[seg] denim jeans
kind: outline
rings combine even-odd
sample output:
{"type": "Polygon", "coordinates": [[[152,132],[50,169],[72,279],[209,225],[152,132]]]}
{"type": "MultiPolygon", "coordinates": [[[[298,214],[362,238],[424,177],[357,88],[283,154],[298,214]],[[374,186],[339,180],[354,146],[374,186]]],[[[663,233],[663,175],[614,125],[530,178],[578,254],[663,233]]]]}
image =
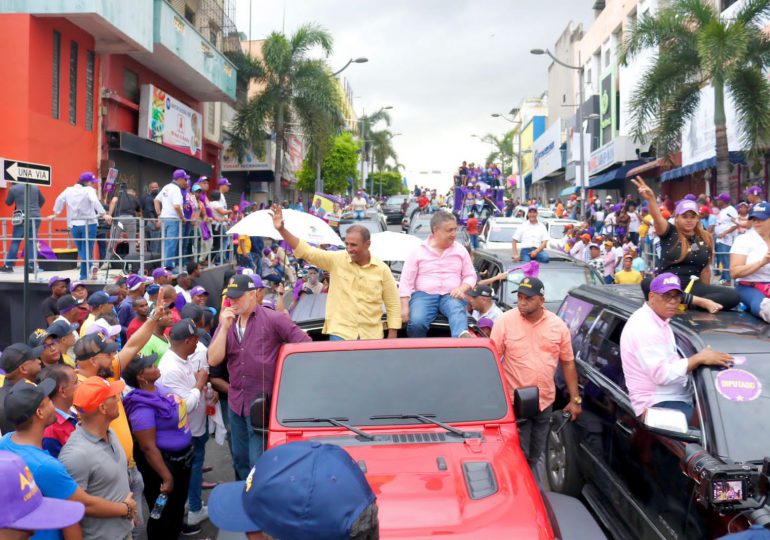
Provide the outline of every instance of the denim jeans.
{"type": "Polygon", "coordinates": [[[162,228],[164,253],[163,251],[163,265],[166,267],[173,267],[182,266],[178,264],[179,247],[180,221],[177,219],[165,218],[161,220],[162,228]]]}
{"type": "Polygon", "coordinates": [[[365,217],[365,211],[361,210],[357,210],[355,211],[354,212],[354,219],[364,219],[365,217]]]}
{"type": "MultiPolygon", "coordinates": [[[[5,267],[10,267],[14,266],[14,261],[19,255],[19,248],[22,242],[24,234],[24,224],[13,226],[12,233],[12,241],[5,262],[5,267]]],[[[30,262],[32,266],[35,252],[32,248],[32,240],[38,238],[41,222],[41,218],[31,218],[27,219],[28,237],[25,250],[29,254],[30,262]],[[34,231],[31,227],[34,222],[34,231]]]]}
{"type": "Polygon", "coordinates": [[[475,250],[479,247],[478,235],[469,235],[471,247],[475,250]]]}
{"type": "Polygon", "coordinates": [[[180,266],[180,270],[182,265],[186,264],[190,261],[194,246],[193,229],[193,224],[188,221],[183,223],[182,228],[182,252],[184,257],[180,266]]]}
{"type": "Polygon", "coordinates": [[[193,457],[188,494],[189,511],[193,512],[197,512],[201,510],[202,506],[201,492],[202,490],[201,485],[203,477],[203,468],[205,457],[205,448],[208,437],[208,431],[204,435],[192,437],[193,449],[193,457]]]}
{"type": "Polygon", "coordinates": [[[264,451],[265,441],[263,436],[255,431],[251,425],[249,416],[242,416],[231,408],[228,412],[230,422],[232,446],[232,453],[233,461],[239,480],[245,480],[256,461],[260,457],[264,451]]]}
{"type": "Polygon", "coordinates": [[[78,252],[81,261],[80,266],[80,279],[85,280],[88,276],[88,270],[91,264],[93,255],[93,250],[97,234],[97,224],[72,226],[70,230],[78,252]]]}
{"type": "MultiPolygon", "coordinates": [[[[531,260],[530,253],[536,248],[522,248],[520,251],[520,258],[522,262],[530,262],[531,260]]],[[[535,260],[541,263],[547,263],[551,260],[547,252],[543,250],[536,255],[535,260]]]]}
{"type": "Polygon", "coordinates": [[[730,252],[731,246],[719,242],[715,242],[715,255],[717,267],[721,266],[723,270],[721,277],[721,279],[728,281],[730,278],[729,272],[730,252]]]}
{"type": "Polygon", "coordinates": [[[431,324],[435,319],[438,312],[448,318],[452,337],[458,337],[464,331],[468,330],[466,304],[465,300],[454,299],[449,294],[441,295],[417,291],[412,294],[410,301],[409,318],[407,329],[407,337],[425,337],[431,324]]]}
{"type": "Polygon", "coordinates": [[[746,307],[750,313],[756,317],[760,317],[760,311],[762,302],[768,298],[760,291],[754,287],[738,284],[736,284],[736,290],[740,297],[741,301],[746,307]]]}
{"type": "Polygon", "coordinates": [[[329,335],[329,341],[344,341],[344,338],[341,337],[336,335],[329,335]]]}

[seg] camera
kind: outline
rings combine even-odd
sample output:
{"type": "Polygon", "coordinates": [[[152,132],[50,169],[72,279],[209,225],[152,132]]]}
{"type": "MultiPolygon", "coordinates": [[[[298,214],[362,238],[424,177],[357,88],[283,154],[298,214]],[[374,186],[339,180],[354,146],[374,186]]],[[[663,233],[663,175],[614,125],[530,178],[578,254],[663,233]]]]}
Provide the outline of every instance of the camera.
{"type": "Polygon", "coordinates": [[[760,495],[764,495],[759,488],[766,483],[760,482],[762,475],[759,467],[748,464],[726,464],[710,455],[702,446],[695,444],[688,444],[685,449],[685,454],[682,461],[684,471],[698,486],[698,500],[702,505],[725,509],[740,505],[746,501],[760,495]]]}

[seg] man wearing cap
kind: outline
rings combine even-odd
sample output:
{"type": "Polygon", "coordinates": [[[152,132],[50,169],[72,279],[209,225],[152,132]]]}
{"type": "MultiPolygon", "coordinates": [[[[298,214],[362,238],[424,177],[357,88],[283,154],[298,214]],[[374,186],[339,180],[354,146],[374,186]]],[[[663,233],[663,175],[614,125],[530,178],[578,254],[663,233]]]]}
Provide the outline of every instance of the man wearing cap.
{"type": "Polygon", "coordinates": [[[67,188],[55,199],[53,214],[47,217],[52,219],[60,214],[66,205],[67,213],[67,225],[75,242],[81,262],[80,267],[80,279],[85,280],[88,276],[88,270],[92,260],[93,248],[97,235],[97,223],[99,218],[103,218],[110,225],[113,219],[105,210],[98,198],[95,187],[99,180],[92,172],[85,172],[80,175],[79,180],[75,185],[67,188]]]}
{"type": "Polygon", "coordinates": [[[177,396],[184,400],[191,430],[194,450],[193,467],[189,489],[189,510],[187,520],[187,525],[194,526],[208,518],[207,507],[202,504],[201,493],[202,469],[205,456],[205,444],[208,437],[206,407],[207,409],[206,385],[208,381],[208,366],[206,362],[206,347],[199,343],[199,338],[204,332],[198,329],[192,319],[186,318],[173,326],[169,334],[170,347],[160,360],[158,365],[161,375],[158,382],[177,396]],[[201,350],[203,354],[195,354],[201,350]]]}
{"type": "Polygon", "coordinates": [[[575,242],[574,246],[570,249],[569,254],[576,259],[587,263],[590,259],[590,253],[591,235],[587,233],[582,233],[579,238],[579,241],[575,242]]]}
{"type": "Polygon", "coordinates": [[[264,289],[254,282],[260,276],[236,275],[229,280],[224,293],[230,305],[221,311],[219,324],[208,350],[208,361],[210,366],[216,366],[226,361],[230,380],[228,402],[234,465],[240,478],[245,479],[249,471],[264,448],[264,439],[252,429],[250,422],[250,405],[260,395],[269,395],[272,391],[278,354],[282,344],[312,341],[309,336],[295,325],[288,316],[261,306],[264,289]]]}
{"type": "Polygon", "coordinates": [[[201,306],[205,307],[208,303],[208,299],[209,295],[208,291],[202,286],[194,286],[190,291],[191,303],[201,306]]]}
{"type": "Polygon", "coordinates": [[[52,294],[41,302],[41,310],[46,326],[50,325],[56,318],[59,314],[58,305],[58,300],[67,293],[70,282],[69,278],[61,276],[52,276],[48,282],[48,287],[52,294]]]}
{"type": "Polygon", "coordinates": [[[177,285],[174,287],[177,293],[176,302],[176,306],[177,310],[181,310],[184,306],[192,300],[190,292],[193,287],[193,278],[186,272],[182,272],[177,277],[177,285]]]}
{"type": "Polygon", "coordinates": [[[167,285],[171,285],[173,280],[173,273],[166,268],[160,267],[153,270],[152,275],[153,283],[160,286],[167,285]]]}
{"type": "Polygon", "coordinates": [[[746,189],[744,193],[746,194],[747,200],[751,206],[753,206],[764,202],[763,198],[764,192],[762,188],[758,185],[753,185],[746,189]]]}
{"type": "Polygon", "coordinates": [[[79,337],[78,330],[79,326],[78,323],[71,323],[67,320],[60,317],[46,329],[46,334],[53,338],[63,363],[73,368],[76,366],[74,358],[74,345],[79,337]]]}
{"type": "Polygon", "coordinates": [[[527,214],[527,221],[518,226],[513,236],[512,241],[513,259],[515,262],[522,261],[527,262],[534,259],[541,263],[548,263],[550,259],[545,250],[549,237],[548,232],[544,224],[538,222],[538,211],[537,206],[529,206],[527,214]]]}
{"type": "Polygon", "coordinates": [[[285,228],[282,209],[275,204],[272,209],[274,226],[293,250],[296,257],[303,259],[329,273],[330,282],[323,333],[330,335],[332,340],[383,339],[382,306],[385,305],[389,338],[395,338],[398,330],[402,325],[402,314],[395,281],[387,265],[373,256],[370,251],[370,232],[363,226],[353,225],[347,230],[345,239],[346,251],[325,251],[311,247],[304,241],[296,237],[285,228]]]}
{"type": "Polygon", "coordinates": [[[183,209],[184,201],[183,189],[187,190],[189,176],[183,169],[177,169],[172,175],[172,181],[161,189],[154,201],[155,208],[162,225],[163,251],[163,267],[181,267],[179,256],[181,225],[185,220],[183,209]]]}
{"type": "Polygon", "coordinates": [[[111,296],[103,291],[97,291],[89,296],[88,303],[92,310],[89,315],[83,323],[80,329],[80,336],[82,337],[86,335],[89,327],[94,321],[103,317],[113,312],[115,303],[119,301],[118,296],[111,296]]]}
{"type": "MultiPolygon", "coordinates": [[[[131,494],[126,490],[118,501],[109,501],[86,492],[72,478],[62,463],[54,458],[41,447],[45,429],[55,421],[55,408],[49,396],[54,390],[55,384],[52,379],[46,379],[38,385],[24,381],[15,384],[6,397],[5,403],[8,419],[15,425],[15,432],[4,435],[0,441],[0,450],[11,452],[22,458],[26,464],[35,482],[44,496],[59,499],[66,499],[84,504],[86,515],[124,519],[135,512],[136,504],[131,494]]],[[[38,534],[35,538],[62,539],[62,533],[53,531],[48,534],[38,534]]],[[[79,538],[80,527],[76,526],[70,531],[65,533],[66,538],[79,538]]]]}
{"type": "Polygon", "coordinates": [[[370,539],[379,538],[379,523],[376,497],[360,468],[345,450],[335,445],[322,444],[316,441],[300,441],[280,445],[269,450],[257,462],[245,481],[222,484],[213,490],[209,500],[211,521],[222,530],[246,533],[248,539],[266,538],[260,532],[272,538],[330,540],[343,540],[355,538],[370,539]]]}
{"type": "MultiPolygon", "coordinates": [[[[122,502],[127,495],[131,495],[126,454],[110,425],[120,414],[118,397],[126,385],[120,380],[110,382],[99,377],[89,377],[75,389],[73,403],[80,416],[80,422],[60,452],[59,459],[74,480],[86,493],[117,503],[122,502]]],[[[134,523],[122,517],[102,518],[86,516],[81,523],[84,539],[124,539],[131,533],[134,523]]]]}
{"type": "Polygon", "coordinates": [[[24,380],[31,382],[35,381],[42,368],[39,358],[43,352],[43,346],[31,347],[24,343],[14,343],[4,349],[0,359],[0,367],[5,373],[3,385],[0,389],[0,433],[8,433],[16,427],[6,419],[4,404],[5,397],[15,383],[24,380]]]}
{"type": "Polygon", "coordinates": [[[614,274],[614,283],[621,285],[637,285],[642,283],[643,277],[642,273],[632,268],[634,256],[629,253],[624,255],[622,261],[622,269],[614,274]]]}
{"type": "Polygon", "coordinates": [[[729,253],[735,238],[735,231],[739,228],[735,221],[738,219],[738,212],[731,203],[731,196],[727,193],[721,193],[716,197],[715,201],[719,211],[716,224],[714,229],[715,235],[715,256],[718,267],[722,269],[721,279],[724,281],[730,281],[729,271],[730,261],[729,253]]]}
{"type": "Polygon", "coordinates": [[[601,253],[601,250],[599,245],[595,243],[590,243],[588,246],[589,252],[589,256],[588,265],[592,268],[598,273],[603,276],[604,274],[605,266],[604,259],[601,253]]]}
{"type": "Polygon", "coordinates": [[[715,351],[708,347],[689,358],[680,358],[670,321],[678,312],[683,296],[683,289],[680,279],[672,273],[662,273],[652,281],[647,302],[630,317],[623,328],[620,341],[620,349],[623,371],[632,407],[637,415],[643,415],[647,408],[655,406],[683,411],[689,422],[693,412],[693,388],[690,373],[700,365],[723,367],[731,367],[733,359],[727,354],[715,351]]]}
{"type": "MultiPolygon", "coordinates": [[[[0,514],[0,538],[7,540],[24,540],[30,538],[35,531],[55,531],[64,530],[79,523],[84,513],[84,507],[82,503],[62,500],[43,496],[29,468],[22,458],[10,452],[0,450],[0,498],[3,502],[3,510],[0,514]]],[[[74,531],[79,534],[79,527],[73,527],[74,531]]],[[[37,538],[44,535],[36,535],[37,538]]]]}
{"type": "Polygon", "coordinates": [[[136,274],[130,274],[127,279],[127,283],[128,293],[126,297],[120,304],[117,310],[117,315],[119,323],[122,328],[121,333],[121,340],[125,343],[127,329],[136,314],[133,307],[134,301],[144,296],[146,286],[147,278],[136,274]]]}
{"type": "Polygon", "coordinates": [[[305,278],[298,280],[294,289],[294,298],[289,308],[290,313],[294,309],[302,296],[308,294],[321,294],[323,291],[323,284],[319,279],[319,269],[315,266],[310,265],[306,270],[307,274],[305,278]]]}
{"type": "Polygon", "coordinates": [[[519,436],[521,447],[529,464],[533,470],[545,447],[546,437],[549,429],[556,392],[554,379],[557,367],[561,366],[570,399],[563,412],[570,413],[573,422],[582,412],[582,400],[579,390],[570,333],[565,323],[555,314],[544,309],[544,285],[539,279],[526,277],[520,282],[517,294],[517,306],[503,314],[495,322],[490,336],[502,358],[504,370],[509,390],[530,386],[537,386],[539,390],[539,413],[533,418],[522,421],[519,425],[519,436]]]}
{"type": "Polygon", "coordinates": [[[494,301],[494,291],[489,285],[477,285],[474,289],[470,290],[466,295],[469,299],[469,303],[473,309],[472,313],[472,317],[477,321],[484,318],[494,321],[503,313],[494,301]]]}

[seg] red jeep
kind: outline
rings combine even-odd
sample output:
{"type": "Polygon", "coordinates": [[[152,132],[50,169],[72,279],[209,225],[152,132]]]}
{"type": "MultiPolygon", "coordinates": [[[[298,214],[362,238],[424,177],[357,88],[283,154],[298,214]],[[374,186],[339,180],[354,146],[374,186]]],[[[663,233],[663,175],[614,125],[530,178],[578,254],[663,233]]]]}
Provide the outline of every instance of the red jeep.
{"type": "Polygon", "coordinates": [[[538,410],[538,393],[536,387],[516,390],[513,408],[494,347],[488,339],[433,338],[378,341],[316,342],[284,346],[278,362],[271,410],[262,416],[263,401],[258,399],[252,408],[252,422],[256,429],[268,429],[268,448],[288,442],[313,439],[343,447],[357,461],[377,496],[382,538],[431,538],[437,535],[479,539],[582,538],[597,540],[605,536],[579,501],[562,495],[539,490],[518,443],[516,417],[525,418],[538,410]]]}

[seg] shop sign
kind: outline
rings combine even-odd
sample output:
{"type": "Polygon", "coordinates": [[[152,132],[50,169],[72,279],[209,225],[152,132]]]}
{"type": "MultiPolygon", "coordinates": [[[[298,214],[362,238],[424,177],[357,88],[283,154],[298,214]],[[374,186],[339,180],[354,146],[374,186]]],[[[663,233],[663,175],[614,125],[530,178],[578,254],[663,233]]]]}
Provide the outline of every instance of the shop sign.
{"type": "Polygon", "coordinates": [[[201,114],[153,85],[142,85],[140,103],[138,136],[153,141],[198,159],[202,159],[202,121],[201,114]]]}
{"type": "Polygon", "coordinates": [[[560,149],[562,137],[562,126],[560,121],[558,121],[542,134],[533,144],[534,163],[532,180],[535,182],[543,178],[549,174],[562,168],[562,154],[560,149]]]}

